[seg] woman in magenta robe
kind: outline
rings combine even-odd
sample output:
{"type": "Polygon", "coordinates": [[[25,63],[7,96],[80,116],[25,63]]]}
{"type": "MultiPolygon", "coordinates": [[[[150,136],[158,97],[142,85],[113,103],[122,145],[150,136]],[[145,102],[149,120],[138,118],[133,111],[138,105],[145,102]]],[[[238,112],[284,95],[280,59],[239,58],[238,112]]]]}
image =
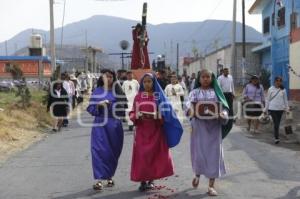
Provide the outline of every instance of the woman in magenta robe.
{"type": "Polygon", "coordinates": [[[136,127],[133,150],[131,173],[131,180],[137,182],[141,182],[140,191],[145,191],[154,187],[154,180],[170,176],[174,174],[173,164],[166,137],[163,126],[164,121],[158,110],[154,83],[155,84],[159,84],[154,79],[155,77],[150,74],[146,74],[141,81],[141,87],[140,91],[134,99],[133,108],[129,115],[131,120],[133,121],[136,127]]]}
{"type": "Polygon", "coordinates": [[[132,30],[132,35],[134,43],[133,44],[132,54],[131,67],[132,70],[137,69],[150,69],[150,65],[148,52],[147,48],[148,42],[148,38],[146,30],[145,31],[146,38],[145,39],[145,44],[142,48],[141,46],[141,42],[139,37],[141,36],[142,27],[141,24],[137,24],[135,28],[135,29],[132,30]]]}

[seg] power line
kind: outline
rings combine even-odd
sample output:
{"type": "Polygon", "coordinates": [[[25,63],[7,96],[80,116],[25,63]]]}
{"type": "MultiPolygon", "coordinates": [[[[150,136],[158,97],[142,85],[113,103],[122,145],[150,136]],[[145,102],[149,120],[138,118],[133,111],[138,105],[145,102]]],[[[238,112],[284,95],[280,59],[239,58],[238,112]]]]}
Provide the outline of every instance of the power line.
{"type": "MultiPolygon", "coordinates": [[[[214,42],[219,36],[223,31],[221,30],[224,30],[227,25],[230,25],[228,24],[232,21],[227,21],[227,22],[223,24],[223,27],[222,25],[218,32],[213,36],[211,41],[212,41],[214,42]]],[[[211,42],[207,45],[206,45],[204,49],[202,50],[206,51],[212,44],[212,42],[211,42]]]]}
{"type": "MultiPolygon", "coordinates": [[[[188,36],[185,40],[186,40],[194,35],[196,32],[201,31],[208,22],[208,20],[205,20],[199,27],[188,36]]],[[[213,14],[214,16],[215,11],[218,9],[221,4],[221,2],[224,0],[219,0],[216,6],[215,7],[212,11],[207,18],[208,19],[210,19],[213,14]]]]}

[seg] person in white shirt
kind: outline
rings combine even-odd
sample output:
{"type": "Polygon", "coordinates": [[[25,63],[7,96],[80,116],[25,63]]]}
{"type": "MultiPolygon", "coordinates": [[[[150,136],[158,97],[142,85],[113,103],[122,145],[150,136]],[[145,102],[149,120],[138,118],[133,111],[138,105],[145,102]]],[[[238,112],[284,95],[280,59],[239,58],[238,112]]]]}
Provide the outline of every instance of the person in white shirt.
{"type": "MultiPolygon", "coordinates": [[[[229,108],[229,116],[233,117],[233,101],[235,97],[235,92],[233,78],[229,73],[229,69],[228,68],[224,68],[223,70],[223,74],[218,77],[218,82],[223,92],[228,104],[229,108]]],[[[233,122],[232,118],[229,122],[233,122]]]]}
{"type": "Polygon", "coordinates": [[[191,92],[194,88],[195,87],[196,75],[195,73],[192,73],[192,75],[190,79],[190,86],[189,91],[191,92]]]}
{"type": "Polygon", "coordinates": [[[76,77],[73,73],[71,76],[70,74],[70,82],[72,93],[72,109],[74,109],[76,105],[76,100],[78,96],[78,82],[76,77]]]}
{"type": "Polygon", "coordinates": [[[289,108],[286,90],[285,89],[282,84],[283,80],[280,76],[275,78],[274,86],[273,86],[269,88],[266,100],[266,104],[264,112],[266,114],[268,111],[271,116],[273,121],[274,126],[274,130],[275,144],[279,144],[280,140],[279,139],[279,130],[282,114],[283,116],[283,114],[285,110],[288,114],[289,112],[289,108]]]}
{"type": "Polygon", "coordinates": [[[83,71],[78,77],[78,83],[81,94],[83,94],[87,93],[87,77],[85,73],[83,71]]]}
{"type": "Polygon", "coordinates": [[[129,118],[129,113],[132,109],[134,99],[137,94],[139,90],[139,84],[137,80],[133,79],[133,75],[131,71],[128,71],[127,74],[127,80],[124,81],[122,85],[122,88],[125,94],[127,99],[128,107],[126,111],[126,119],[129,126],[129,130],[132,131],[133,129],[133,123],[129,118]]]}
{"type": "Polygon", "coordinates": [[[182,110],[184,107],[184,97],[187,91],[187,89],[184,78],[180,76],[178,76],[178,81],[179,83],[182,87],[184,91],[184,95],[182,96],[180,96],[182,105],[182,110]]]}
{"type": "Polygon", "coordinates": [[[167,85],[165,89],[165,93],[168,98],[170,101],[174,110],[179,118],[181,118],[183,115],[182,105],[181,100],[181,96],[184,96],[184,91],[182,87],[178,82],[177,76],[175,75],[174,74],[171,78],[171,84],[167,85]]]}
{"type": "MultiPolygon", "coordinates": [[[[61,78],[63,82],[63,87],[66,91],[68,95],[69,100],[68,113],[69,114],[71,110],[70,109],[72,106],[73,91],[75,94],[75,88],[74,84],[70,79],[69,75],[67,73],[63,73],[62,75],[61,73],[61,78]]],[[[67,118],[65,118],[63,122],[63,126],[66,127],[67,127],[69,122],[67,118]]]]}

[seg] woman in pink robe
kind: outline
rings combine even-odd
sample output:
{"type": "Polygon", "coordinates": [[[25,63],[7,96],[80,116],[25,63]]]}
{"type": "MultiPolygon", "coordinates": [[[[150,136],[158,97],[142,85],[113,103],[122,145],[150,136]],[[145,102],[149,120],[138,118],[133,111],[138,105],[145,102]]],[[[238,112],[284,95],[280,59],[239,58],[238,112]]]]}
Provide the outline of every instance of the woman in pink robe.
{"type": "Polygon", "coordinates": [[[174,174],[173,164],[163,127],[163,118],[160,117],[155,98],[154,89],[154,77],[150,74],[146,74],[142,80],[140,92],[137,95],[134,100],[133,109],[130,113],[130,118],[134,123],[136,127],[133,150],[131,173],[131,180],[137,182],[141,182],[140,191],[145,191],[154,187],[153,180],[159,179],[170,176],[174,174]]]}

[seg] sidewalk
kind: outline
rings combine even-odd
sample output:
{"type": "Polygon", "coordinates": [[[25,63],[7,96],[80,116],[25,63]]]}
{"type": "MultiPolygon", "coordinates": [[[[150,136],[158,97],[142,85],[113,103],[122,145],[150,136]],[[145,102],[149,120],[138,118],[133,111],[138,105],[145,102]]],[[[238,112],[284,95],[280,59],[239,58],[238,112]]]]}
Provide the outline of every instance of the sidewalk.
{"type": "MultiPolygon", "coordinates": [[[[300,102],[293,101],[289,101],[289,103],[291,110],[293,118],[292,126],[293,128],[293,134],[291,135],[287,135],[286,136],[284,126],[285,128],[285,114],[283,115],[282,120],[280,127],[280,136],[285,139],[285,142],[290,143],[299,143],[300,145],[300,102]]],[[[271,122],[268,124],[264,125],[260,125],[259,130],[262,133],[266,133],[270,134],[270,139],[273,139],[273,123],[271,122]]],[[[246,128],[247,126],[246,120],[243,118],[239,118],[241,119],[237,119],[236,124],[237,126],[246,128]]],[[[234,106],[234,111],[236,114],[237,110],[237,106],[238,100],[236,100],[234,106]]]]}
{"type": "Polygon", "coordinates": [[[295,137],[300,144],[300,102],[295,101],[291,101],[289,102],[293,116],[293,128],[295,137]]]}

